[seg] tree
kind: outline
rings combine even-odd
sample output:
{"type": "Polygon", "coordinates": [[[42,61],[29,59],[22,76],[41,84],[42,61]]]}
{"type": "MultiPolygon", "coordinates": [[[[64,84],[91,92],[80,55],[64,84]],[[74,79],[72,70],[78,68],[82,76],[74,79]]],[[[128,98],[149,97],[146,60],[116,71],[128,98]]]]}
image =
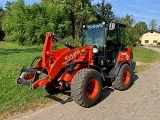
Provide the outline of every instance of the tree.
{"type": "Polygon", "coordinates": [[[61,35],[61,37],[65,37],[71,35],[72,35],[73,39],[78,39],[81,35],[81,31],[83,24],[86,24],[93,21],[96,21],[96,17],[94,16],[93,11],[90,0],[79,0],[75,1],[71,0],[62,0],[64,1],[58,0],[49,0],[51,1],[46,0],[42,0],[41,5],[45,8],[47,12],[46,13],[48,18],[52,18],[51,19],[50,23],[54,23],[55,24],[54,26],[57,32],[57,33],[61,35]],[[52,5],[54,5],[54,7],[49,7],[52,5]],[[47,5],[46,7],[46,4],[50,4],[49,6],[47,5]]]}
{"type": "Polygon", "coordinates": [[[134,32],[133,27],[135,23],[135,20],[134,20],[132,15],[128,15],[128,14],[124,17],[123,17],[120,19],[118,20],[121,20],[121,23],[126,25],[125,33],[126,35],[125,36],[125,40],[122,41],[122,42],[127,44],[134,45],[136,44],[135,37],[133,34],[133,30],[134,32]]]}
{"type": "Polygon", "coordinates": [[[124,17],[116,17],[115,21],[123,24],[126,25],[125,32],[125,37],[123,37],[124,39],[123,38],[122,43],[127,44],[131,44],[129,45],[135,46],[137,41],[137,37],[134,32],[134,29],[135,21],[132,15],[128,15],[128,14],[124,17]]]}
{"type": "Polygon", "coordinates": [[[149,29],[152,30],[157,30],[157,25],[158,25],[156,20],[152,19],[149,25],[149,29]]]}
{"type": "Polygon", "coordinates": [[[135,24],[133,28],[134,32],[135,39],[136,39],[139,44],[140,42],[139,38],[140,38],[144,32],[148,31],[147,24],[144,22],[139,22],[135,24]]]}
{"type": "Polygon", "coordinates": [[[6,11],[4,19],[2,25],[2,29],[5,31],[6,35],[5,40],[8,41],[13,42],[17,42],[21,44],[25,41],[24,36],[24,28],[25,30],[24,24],[23,24],[26,19],[27,16],[25,15],[26,9],[25,11],[24,1],[22,0],[17,0],[17,2],[14,2],[10,3],[10,8],[6,11]]]}
{"type": "Polygon", "coordinates": [[[2,29],[2,20],[4,16],[5,12],[2,8],[2,5],[0,8],[0,41],[2,41],[5,35],[4,31],[2,29]]]}
{"type": "Polygon", "coordinates": [[[160,26],[159,24],[158,30],[160,33],[160,26]]]}
{"type": "Polygon", "coordinates": [[[114,18],[114,14],[112,10],[112,5],[109,3],[105,3],[105,0],[101,0],[103,1],[100,3],[96,3],[98,4],[94,5],[95,9],[95,14],[98,19],[98,21],[96,22],[108,21],[112,20],[114,18]]]}
{"type": "Polygon", "coordinates": [[[91,4],[90,0],[75,0],[77,1],[70,0],[66,0],[66,5],[64,5],[68,7],[67,8],[69,11],[68,17],[70,18],[72,29],[71,33],[73,37],[73,39],[78,38],[81,36],[82,28],[83,24],[87,24],[89,23],[97,20],[93,13],[94,12],[92,7],[91,4]]]}
{"type": "Polygon", "coordinates": [[[3,29],[6,33],[6,35],[5,39],[10,42],[16,42],[23,45],[27,45],[40,44],[42,43],[45,36],[45,32],[52,31],[64,38],[72,35],[74,40],[80,37],[81,37],[82,28],[83,24],[86,24],[96,20],[96,18],[93,13],[93,8],[92,8],[90,0],[80,0],[76,1],[68,0],[42,0],[41,3],[35,3],[31,5],[25,5],[23,0],[18,0],[15,2],[8,2],[6,5],[6,14],[2,25],[3,29]]]}
{"type": "Polygon", "coordinates": [[[6,1],[8,2],[5,4],[5,9],[7,10],[11,9],[11,5],[13,2],[6,1]]]}
{"type": "Polygon", "coordinates": [[[124,17],[116,17],[115,22],[118,22],[126,25],[125,34],[126,34],[125,36],[125,40],[123,40],[123,43],[125,43],[129,44],[133,46],[136,46],[137,42],[140,42],[139,39],[144,32],[148,31],[148,28],[146,23],[141,21],[136,23],[136,22],[133,17],[132,15],[128,15],[128,14],[124,17]]]}
{"type": "MultiPolygon", "coordinates": [[[[5,33],[5,40],[9,42],[15,42],[24,45],[32,45],[44,43],[43,42],[45,35],[45,33],[49,31],[57,33],[60,37],[64,38],[79,39],[82,35],[82,28],[83,24],[86,24],[94,22],[110,21],[114,16],[114,14],[112,10],[112,5],[109,3],[105,3],[105,0],[102,0],[102,3],[98,3],[94,5],[91,4],[91,0],[75,0],[77,1],[69,0],[43,0],[39,3],[35,3],[31,5],[25,5],[24,0],[18,0],[15,2],[7,2],[6,7],[5,16],[2,23],[2,28],[5,33]]],[[[118,21],[127,25],[125,39],[122,41],[125,43],[135,44],[137,40],[139,35],[145,30],[146,30],[146,24],[142,22],[143,23],[139,23],[135,24],[135,22],[132,16],[131,15],[127,15],[124,17],[117,17],[115,21],[118,21]]]]}
{"type": "Polygon", "coordinates": [[[71,22],[69,16],[69,10],[66,8],[69,6],[66,6],[66,2],[64,1],[56,0],[52,1],[54,0],[42,0],[42,2],[40,4],[44,11],[44,15],[45,21],[47,23],[45,23],[43,31],[45,31],[46,28],[51,31],[53,31],[62,37],[66,37],[71,34],[71,27],[72,29],[71,22]]]}
{"type": "Polygon", "coordinates": [[[124,17],[116,16],[114,21],[118,23],[120,23],[124,24],[124,17]]]}
{"type": "Polygon", "coordinates": [[[148,31],[148,28],[146,23],[144,22],[139,22],[134,25],[136,26],[134,26],[136,31],[141,35],[145,32],[148,31]]]}
{"type": "Polygon", "coordinates": [[[0,8],[0,26],[2,22],[2,21],[5,11],[3,9],[1,5],[0,8]]]}

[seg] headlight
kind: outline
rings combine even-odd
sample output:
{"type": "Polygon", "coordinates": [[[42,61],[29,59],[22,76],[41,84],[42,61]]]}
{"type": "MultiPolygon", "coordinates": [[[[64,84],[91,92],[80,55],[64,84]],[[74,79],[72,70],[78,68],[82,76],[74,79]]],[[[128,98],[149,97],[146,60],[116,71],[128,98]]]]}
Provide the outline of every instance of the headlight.
{"type": "Polygon", "coordinates": [[[98,48],[93,48],[93,53],[98,53],[99,49],[98,51],[98,48]]]}

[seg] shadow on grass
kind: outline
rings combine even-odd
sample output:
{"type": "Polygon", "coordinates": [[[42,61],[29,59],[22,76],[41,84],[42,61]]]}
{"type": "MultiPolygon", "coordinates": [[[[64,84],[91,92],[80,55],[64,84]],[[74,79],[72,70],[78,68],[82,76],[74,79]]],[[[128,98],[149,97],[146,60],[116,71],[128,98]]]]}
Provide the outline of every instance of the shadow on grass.
{"type": "Polygon", "coordinates": [[[9,49],[5,48],[0,48],[0,54],[3,55],[9,55],[17,53],[26,53],[37,52],[41,52],[42,50],[42,48],[23,48],[25,49],[21,48],[12,48],[14,49],[10,48],[12,49],[7,48],[9,49]]]}
{"type": "Polygon", "coordinates": [[[67,92],[63,92],[62,94],[67,96],[68,98],[64,100],[64,99],[57,97],[57,95],[48,95],[44,97],[47,97],[56,101],[62,104],[66,104],[65,103],[73,101],[71,97],[70,98],[71,94],[69,91],[65,91],[67,92]]]}

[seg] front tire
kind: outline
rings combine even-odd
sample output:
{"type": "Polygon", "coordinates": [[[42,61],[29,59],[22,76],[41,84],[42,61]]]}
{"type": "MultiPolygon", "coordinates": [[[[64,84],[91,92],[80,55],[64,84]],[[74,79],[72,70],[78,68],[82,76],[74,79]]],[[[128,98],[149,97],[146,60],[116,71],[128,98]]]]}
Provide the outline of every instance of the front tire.
{"type": "Polygon", "coordinates": [[[74,101],[79,105],[83,107],[89,108],[90,107],[91,107],[96,104],[100,96],[102,85],[102,80],[101,76],[99,72],[93,69],[87,68],[83,69],[82,69],[77,72],[73,79],[73,81],[71,85],[71,96],[74,101]]]}
{"type": "Polygon", "coordinates": [[[49,95],[52,95],[60,93],[60,90],[59,89],[54,87],[53,82],[50,83],[44,86],[44,88],[49,95]]]}
{"type": "Polygon", "coordinates": [[[130,66],[127,64],[123,64],[125,65],[122,65],[119,72],[117,77],[116,77],[114,82],[112,84],[113,88],[115,88],[115,89],[123,91],[129,88],[131,83],[131,73],[130,66]]]}

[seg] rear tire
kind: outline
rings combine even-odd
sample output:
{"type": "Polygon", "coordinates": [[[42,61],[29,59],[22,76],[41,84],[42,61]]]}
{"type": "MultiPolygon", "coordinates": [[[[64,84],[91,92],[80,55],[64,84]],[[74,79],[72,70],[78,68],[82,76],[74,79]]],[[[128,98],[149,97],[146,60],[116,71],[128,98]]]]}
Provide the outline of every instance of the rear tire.
{"type": "Polygon", "coordinates": [[[116,77],[114,82],[112,84],[113,88],[115,88],[115,89],[123,91],[129,88],[131,83],[131,73],[130,66],[127,64],[123,64],[125,65],[121,65],[123,66],[121,67],[117,77],[116,77]]]}
{"type": "Polygon", "coordinates": [[[83,69],[82,69],[77,72],[73,79],[73,81],[71,85],[71,96],[74,101],[79,105],[83,107],[89,108],[90,107],[91,107],[96,104],[100,96],[102,85],[102,81],[101,76],[99,72],[93,69],[87,68],[83,69]]]}

